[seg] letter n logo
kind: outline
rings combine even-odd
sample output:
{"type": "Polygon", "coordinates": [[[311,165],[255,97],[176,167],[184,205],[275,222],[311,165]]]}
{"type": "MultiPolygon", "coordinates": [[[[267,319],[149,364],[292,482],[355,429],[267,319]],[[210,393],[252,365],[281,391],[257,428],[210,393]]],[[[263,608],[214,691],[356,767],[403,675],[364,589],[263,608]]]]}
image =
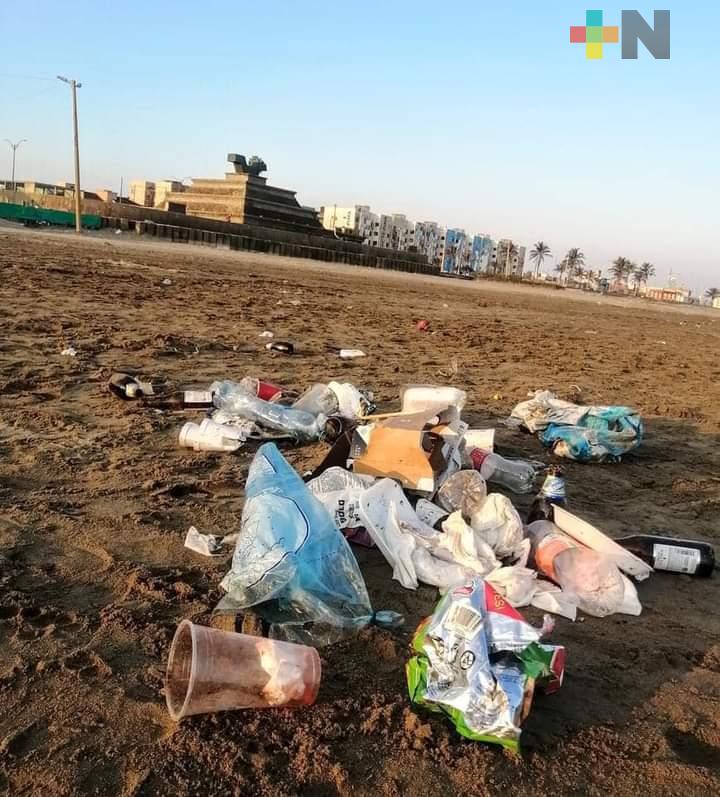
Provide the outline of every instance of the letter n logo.
{"type": "Polygon", "coordinates": [[[655,59],[665,60],[670,58],[670,10],[654,10],[654,28],[648,24],[638,11],[632,10],[622,10],[622,59],[638,60],[638,41],[642,42],[655,59]]]}

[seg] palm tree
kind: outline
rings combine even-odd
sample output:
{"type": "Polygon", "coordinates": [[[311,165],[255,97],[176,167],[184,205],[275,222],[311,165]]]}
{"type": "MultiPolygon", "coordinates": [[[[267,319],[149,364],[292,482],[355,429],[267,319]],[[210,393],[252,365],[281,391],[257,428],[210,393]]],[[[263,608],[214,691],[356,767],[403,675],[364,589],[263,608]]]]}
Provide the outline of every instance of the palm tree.
{"type": "Polygon", "coordinates": [[[544,241],[538,241],[530,251],[530,260],[536,263],[535,274],[535,278],[537,278],[541,267],[546,257],[551,257],[552,255],[550,248],[544,241]]]}
{"type": "Polygon", "coordinates": [[[637,295],[642,284],[647,285],[648,279],[655,274],[655,269],[653,265],[647,261],[642,263],[642,265],[635,270],[633,275],[635,283],[635,293],[637,295]]]}
{"type": "Polygon", "coordinates": [[[506,249],[505,276],[509,276],[510,271],[512,263],[512,259],[514,255],[518,253],[518,247],[512,241],[508,241],[508,244],[506,249]]]}
{"type": "Polygon", "coordinates": [[[567,257],[564,257],[555,267],[555,271],[560,274],[560,281],[563,282],[564,275],[568,267],[567,257]]]}
{"type": "Polygon", "coordinates": [[[561,279],[564,275],[566,271],[568,279],[580,268],[585,264],[585,255],[577,248],[571,248],[561,263],[561,268],[556,269],[561,272],[561,279]]]}
{"type": "Polygon", "coordinates": [[[610,270],[611,275],[618,281],[625,281],[627,275],[631,274],[634,267],[631,260],[622,256],[617,258],[612,263],[610,270]]]}

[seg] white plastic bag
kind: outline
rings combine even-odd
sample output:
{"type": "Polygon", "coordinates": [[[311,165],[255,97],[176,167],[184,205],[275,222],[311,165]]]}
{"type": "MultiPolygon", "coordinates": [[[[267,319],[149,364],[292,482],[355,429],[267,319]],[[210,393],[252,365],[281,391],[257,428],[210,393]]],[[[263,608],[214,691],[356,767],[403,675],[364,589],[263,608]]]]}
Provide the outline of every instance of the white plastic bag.
{"type": "Polygon", "coordinates": [[[498,568],[500,564],[491,547],[476,535],[463,519],[461,512],[455,511],[441,524],[445,535],[440,535],[437,546],[434,550],[436,556],[449,559],[471,570],[477,575],[484,576],[498,568]]]}
{"type": "Polygon", "coordinates": [[[478,536],[492,548],[497,557],[501,559],[513,557],[517,558],[524,535],[523,524],[521,519],[509,498],[499,493],[491,493],[475,512],[471,514],[470,524],[474,532],[478,536]]]}
{"type": "Polygon", "coordinates": [[[603,617],[621,611],[625,598],[625,586],[622,575],[616,565],[606,557],[588,549],[574,548],[559,553],[555,558],[554,567],[557,579],[566,597],[577,604],[578,608],[592,616],[603,617]]]}

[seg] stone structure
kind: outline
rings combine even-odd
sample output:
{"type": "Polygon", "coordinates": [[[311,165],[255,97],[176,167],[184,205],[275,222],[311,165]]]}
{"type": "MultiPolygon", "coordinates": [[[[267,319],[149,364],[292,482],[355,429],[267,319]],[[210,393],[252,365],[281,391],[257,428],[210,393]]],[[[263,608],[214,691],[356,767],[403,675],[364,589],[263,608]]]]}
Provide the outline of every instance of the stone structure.
{"type": "Polygon", "coordinates": [[[242,224],[260,225],[264,227],[309,232],[320,234],[325,233],[314,209],[301,206],[296,199],[294,191],[268,185],[266,178],[259,175],[268,169],[264,161],[255,155],[248,160],[244,156],[230,153],[226,158],[234,167],[234,172],[226,173],[224,179],[202,178],[193,178],[192,185],[179,192],[169,193],[166,197],[165,209],[180,210],[184,207],[184,212],[189,215],[242,224]]]}

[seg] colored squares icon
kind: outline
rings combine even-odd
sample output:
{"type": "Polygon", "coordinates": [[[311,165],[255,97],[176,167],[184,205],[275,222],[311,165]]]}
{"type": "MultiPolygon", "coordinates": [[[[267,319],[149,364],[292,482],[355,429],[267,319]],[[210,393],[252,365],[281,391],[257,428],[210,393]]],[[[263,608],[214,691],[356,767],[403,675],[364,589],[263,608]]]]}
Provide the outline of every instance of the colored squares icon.
{"type": "Polygon", "coordinates": [[[574,44],[585,43],[586,51],[586,58],[590,60],[598,60],[603,58],[603,44],[617,44],[619,40],[619,26],[603,26],[603,12],[599,10],[587,10],[586,15],[586,26],[570,26],[570,42],[574,44]]]}
{"type": "Polygon", "coordinates": [[[612,43],[617,44],[619,41],[619,26],[605,26],[602,28],[603,34],[603,39],[602,39],[604,43],[612,43]]]}

